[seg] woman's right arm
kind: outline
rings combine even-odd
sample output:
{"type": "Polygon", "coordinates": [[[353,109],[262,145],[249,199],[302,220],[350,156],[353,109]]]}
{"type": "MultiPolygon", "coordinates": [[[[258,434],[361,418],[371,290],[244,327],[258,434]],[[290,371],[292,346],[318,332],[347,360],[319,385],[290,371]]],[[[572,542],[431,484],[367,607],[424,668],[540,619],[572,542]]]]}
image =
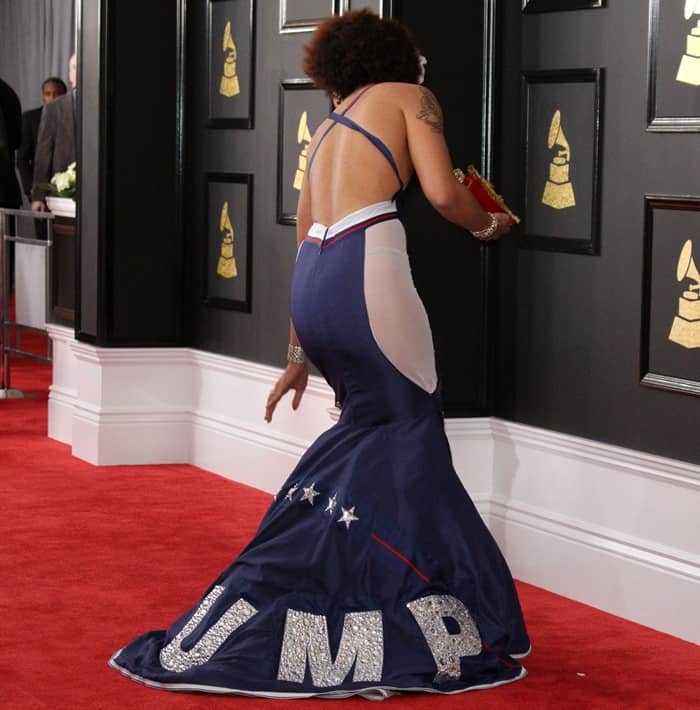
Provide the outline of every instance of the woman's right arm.
{"type": "MultiPolygon", "coordinates": [[[[303,352],[296,351],[294,359],[289,360],[289,353],[286,368],[268,395],[266,403],[264,419],[270,424],[277,404],[286,393],[291,390],[295,392],[292,401],[292,409],[297,410],[308,382],[308,366],[303,352]]],[[[312,223],[311,212],[310,190],[307,173],[304,177],[297,205],[297,253],[312,223]]],[[[294,328],[293,323],[290,318],[290,329],[289,344],[291,348],[300,348],[300,344],[294,328]]]]}
{"type": "MultiPolygon", "coordinates": [[[[472,232],[487,230],[491,223],[491,216],[484,211],[468,189],[456,180],[443,131],[443,116],[441,108],[433,93],[425,87],[416,85],[407,87],[403,105],[410,156],[425,196],[435,209],[446,219],[472,232]]],[[[489,238],[494,239],[507,232],[510,226],[510,219],[505,213],[495,213],[499,224],[496,230],[489,238]]]]}

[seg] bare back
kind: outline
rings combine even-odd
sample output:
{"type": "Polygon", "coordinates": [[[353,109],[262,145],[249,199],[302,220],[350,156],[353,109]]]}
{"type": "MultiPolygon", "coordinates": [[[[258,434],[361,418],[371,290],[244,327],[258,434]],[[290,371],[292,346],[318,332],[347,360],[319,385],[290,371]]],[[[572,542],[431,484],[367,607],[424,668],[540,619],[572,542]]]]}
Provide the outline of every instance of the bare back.
{"type": "MultiPolygon", "coordinates": [[[[313,222],[331,226],[342,218],[366,206],[390,200],[415,172],[425,197],[443,217],[464,228],[473,231],[484,230],[492,221],[471,194],[455,180],[452,171],[453,166],[444,137],[442,110],[434,95],[426,88],[417,84],[387,82],[359,89],[344,100],[336,109],[335,113],[344,113],[356,128],[326,119],[316,131],[310,145],[311,161],[301,188],[297,211],[297,243],[301,244],[313,222]],[[363,129],[383,143],[393,157],[399,176],[395,173],[389,159],[357,127],[363,129]]],[[[509,218],[502,214],[504,220],[498,236],[508,230],[509,218]]]]}
{"type": "MultiPolygon", "coordinates": [[[[346,215],[367,205],[391,199],[401,186],[387,158],[361,133],[327,119],[316,131],[310,147],[310,155],[314,156],[309,176],[311,218],[315,221],[329,225],[346,215]]],[[[404,105],[406,88],[414,88],[409,84],[385,83],[370,87],[347,111],[347,116],[383,142],[394,156],[403,184],[407,183],[413,171],[408,145],[404,105]]],[[[343,112],[360,92],[358,90],[339,105],[336,112],[343,112]]]]}

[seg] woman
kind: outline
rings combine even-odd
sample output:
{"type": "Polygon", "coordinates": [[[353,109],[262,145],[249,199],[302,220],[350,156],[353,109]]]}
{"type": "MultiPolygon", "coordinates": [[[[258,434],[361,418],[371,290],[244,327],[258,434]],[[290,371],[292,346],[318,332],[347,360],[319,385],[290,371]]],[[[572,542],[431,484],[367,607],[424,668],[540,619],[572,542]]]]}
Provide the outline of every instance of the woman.
{"type": "Polygon", "coordinates": [[[280,397],[294,389],[293,408],[297,407],[307,382],[307,354],[333,388],[342,411],[338,422],[310,447],[280,491],[246,550],[211,586],[200,603],[165,632],[148,632],[117,653],[110,663],[130,677],[157,687],[280,697],[365,695],[380,698],[401,690],[453,693],[517,680],[526,674],[515,658],[527,654],[530,646],[509,569],[454,471],[443,428],[431,336],[425,312],[412,284],[405,248],[405,234],[394,203],[415,169],[428,198],[441,214],[484,239],[495,239],[507,230],[507,216],[486,214],[454,177],[443,136],[441,109],[431,93],[417,84],[421,64],[411,37],[399,23],[359,10],[323,23],[306,49],[305,68],[310,77],[332,96],[336,110],[314,135],[298,208],[298,253],[292,288],[292,325],[288,366],[268,399],[265,417],[269,422],[280,397]]]}

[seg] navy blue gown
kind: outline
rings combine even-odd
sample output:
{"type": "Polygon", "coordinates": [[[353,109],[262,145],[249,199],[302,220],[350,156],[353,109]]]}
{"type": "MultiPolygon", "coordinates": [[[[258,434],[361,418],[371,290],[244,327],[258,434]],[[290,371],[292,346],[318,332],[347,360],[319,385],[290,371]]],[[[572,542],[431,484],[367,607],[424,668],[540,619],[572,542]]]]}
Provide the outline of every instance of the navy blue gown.
{"type": "MultiPolygon", "coordinates": [[[[454,693],[511,682],[526,675],[517,658],[526,655],[530,646],[514,584],[505,561],[453,468],[436,386],[432,392],[380,347],[381,335],[371,321],[367,297],[368,243],[404,230],[392,201],[361,209],[332,226],[314,225],[299,250],[292,286],[292,318],[302,347],[333,389],[341,408],[340,420],[313,443],[284,484],[245,550],[206,590],[201,601],[165,630],[145,633],[114,654],[109,664],[131,678],[157,688],[278,697],[341,697],[357,694],[379,699],[399,691],[454,693]]],[[[331,114],[332,126],[341,123],[364,134],[381,150],[398,175],[393,157],[384,144],[343,114],[331,114]]],[[[396,241],[377,249],[400,270],[409,266],[396,241]]]]}

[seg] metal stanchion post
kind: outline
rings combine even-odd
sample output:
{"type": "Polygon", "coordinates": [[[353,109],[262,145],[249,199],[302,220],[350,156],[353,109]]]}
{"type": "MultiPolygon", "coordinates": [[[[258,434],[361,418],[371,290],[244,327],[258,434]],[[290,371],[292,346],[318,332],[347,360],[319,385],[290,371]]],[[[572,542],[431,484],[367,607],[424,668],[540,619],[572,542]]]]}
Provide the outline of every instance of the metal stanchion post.
{"type": "Polygon", "coordinates": [[[0,380],[0,392],[4,392],[6,388],[5,349],[6,339],[5,328],[6,315],[5,310],[5,291],[6,287],[5,266],[5,242],[4,238],[5,230],[5,214],[0,209],[0,366],[2,369],[0,380]]]}
{"type": "MultiPolygon", "coordinates": [[[[2,365],[2,378],[0,382],[0,399],[21,398],[25,396],[20,390],[11,388],[10,357],[12,353],[48,363],[48,358],[41,357],[29,352],[24,352],[19,346],[13,347],[10,341],[10,334],[9,327],[13,324],[10,320],[10,279],[9,246],[10,242],[44,247],[49,255],[53,240],[52,221],[54,216],[50,213],[38,213],[20,210],[6,209],[0,209],[0,315],[2,323],[0,346],[2,365]],[[30,217],[48,222],[46,240],[23,238],[15,234],[7,234],[8,216],[19,217],[30,217]]],[[[45,276],[47,283],[47,292],[51,283],[47,267],[45,276]]],[[[19,327],[31,328],[14,323],[15,330],[19,327]]],[[[48,266],[49,259],[45,261],[48,266]]],[[[47,293],[47,304],[49,297],[47,293]]]]}
{"type": "Polygon", "coordinates": [[[2,386],[0,393],[0,399],[19,398],[24,396],[20,390],[12,389],[10,385],[11,380],[10,365],[10,352],[11,348],[9,328],[10,314],[10,277],[9,242],[6,227],[8,222],[6,214],[0,211],[1,225],[0,239],[2,240],[0,247],[1,256],[0,261],[2,268],[2,295],[2,386]]]}
{"type": "MultiPolygon", "coordinates": [[[[54,256],[53,243],[53,218],[45,221],[46,227],[46,238],[47,242],[45,266],[45,320],[48,324],[50,320],[53,282],[52,273],[53,275],[53,260],[54,256]]],[[[48,338],[47,353],[48,360],[52,362],[53,350],[53,344],[51,338],[48,338]]]]}

